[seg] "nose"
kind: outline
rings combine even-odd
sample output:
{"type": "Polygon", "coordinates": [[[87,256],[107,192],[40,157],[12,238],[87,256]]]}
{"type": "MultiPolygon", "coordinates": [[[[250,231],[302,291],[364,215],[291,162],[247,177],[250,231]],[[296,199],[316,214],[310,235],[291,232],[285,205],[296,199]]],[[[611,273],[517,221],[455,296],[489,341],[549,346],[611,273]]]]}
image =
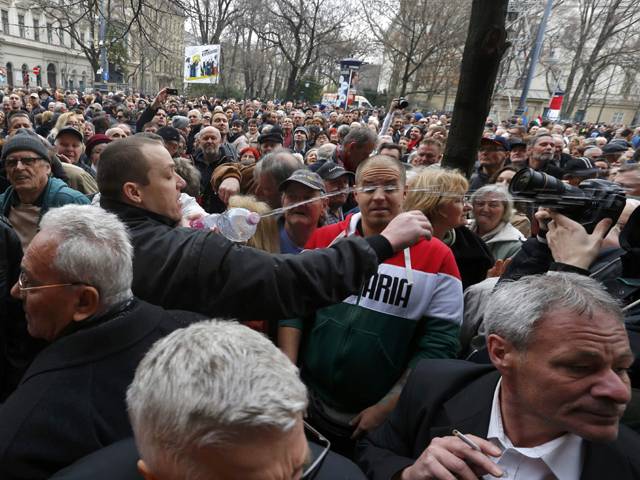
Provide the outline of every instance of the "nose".
{"type": "Polygon", "coordinates": [[[627,375],[621,376],[613,370],[609,369],[602,376],[596,384],[592,387],[591,394],[595,397],[605,398],[618,404],[628,404],[631,398],[631,390],[629,380],[627,375]]]}
{"type": "Polygon", "coordinates": [[[181,176],[176,173],[175,176],[176,174],[177,179],[176,186],[177,190],[182,191],[182,189],[186,186],[186,182],[185,181],[181,176]]]}
{"type": "Polygon", "coordinates": [[[17,299],[21,299],[21,292],[18,285],[18,282],[16,282],[12,287],[10,291],[11,296],[17,299]]]}

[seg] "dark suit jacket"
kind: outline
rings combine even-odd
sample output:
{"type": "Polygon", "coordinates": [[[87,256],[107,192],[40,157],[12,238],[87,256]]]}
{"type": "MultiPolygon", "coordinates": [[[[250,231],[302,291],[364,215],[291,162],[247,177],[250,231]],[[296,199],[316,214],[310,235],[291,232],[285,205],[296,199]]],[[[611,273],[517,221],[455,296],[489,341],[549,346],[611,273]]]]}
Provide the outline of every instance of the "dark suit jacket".
{"type": "MultiPolygon", "coordinates": [[[[434,438],[450,435],[453,428],[486,438],[489,424],[493,396],[499,377],[498,372],[490,365],[479,365],[460,360],[423,360],[416,366],[405,385],[398,404],[385,423],[362,440],[357,447],[356,460],[369,478],[389,480],[397,473],[408,466],[412,465],[434,438]]],[[[593,480],[607,478],[619,480],[631,480],[640,478],[640,436],[622,425],[616,442],[601,444],[586,441],[585,460],[581,480],[593,480]]]]}
{"type": "Polygon", "coordinates": [[[153,343],[172,331],[203,317],[188,312],[170,311],[134,299],[129,305],[95,319],[81,328],[56,340],[39,353],[25,374],[16,390],[0,408],[0,478],[4,480],[25,479],[31,480],[48,478],[53,473],[94,451],[132,435],[126,408],[125,395],[138,363],[153,343]]]}

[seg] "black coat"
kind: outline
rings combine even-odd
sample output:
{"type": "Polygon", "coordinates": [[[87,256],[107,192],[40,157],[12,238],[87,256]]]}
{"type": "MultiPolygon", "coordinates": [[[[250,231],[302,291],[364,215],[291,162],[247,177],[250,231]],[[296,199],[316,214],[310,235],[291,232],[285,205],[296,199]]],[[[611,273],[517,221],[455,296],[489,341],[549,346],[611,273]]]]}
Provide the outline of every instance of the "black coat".
{"type": "MultiPolygon", "coordinates": [[[[434,438],[450,435],[454,428],[483,438],[487,435],[493,398],[499,375],[493,366],[479,365],[459,360],[424,360],[414,369],[404,388],[397,406],[385,422],[358,444],[356,460],[370,479],[389,480],[398,472],[413,464],[434,438]]],[[[585,462],[580,480],[601,480],[606,478],[618,480],[632,480],[640,478],[640,436],[621,424],[617,441],[601,444],[585,441],[585,462]]]]}
{"type": "Polygon", "coordinates": [[[53,473],[94,451],[132,435],[125,403],[126,389],[132,380],[138,363],[153,343],[172,331],[202,318],[198,315],[187,312],[170,312],[138,300],[133,300],[98,318],[71,325],[77,330],[62,336],[39,353],[22,379],[17,389],[0,408],[0,476],[3,480],[48,478],[53,473]]]}
{"type": "Polygon", "coordinates": [[[204,162],[202,150],[198,150],[193,157],[194,166],[197,168],[200,174],[200,189],[199,202],[207,213],[220,213],[226,210],[226,205],[213,190],[211,183],[211,179],[215,168],[226,163],[235,163],[233,156],[228,154],[227,149],[223,148],[225,144],[220,146],[218,160],[210,163],[204,162]]]}
{"type": "Polygon", "coordinates": [[[491,252],[484,241],[480,237],[465,226],[461,226],[454,229],[456,237],[454,243],[450,246],[456,261],[461,277],[463,289],[480,282],[486,279],[487,271],[494,265],[495,260],[491,252]]]}
{"type": "Polygon", "coordinates": [[[243,320],[261,319],[270,320],[307,316],[319,308],[340,302],[345,298],[358,292],[365,281],[377,271],[378,260],[383,261],[393,255],[389,242],[379,235],[368,238],[351,237],[338,242],[330,248],[311,251],[296,255],[273,255],[256,249],[235,244],[217,233],[174,226],[175,222],[151,212],[108,199],[102,196],[100,206],[117,214],[128,227],[134,250],[133,270],[134,275],[132,288],[135,296],[165,308],[191,310],[210,316],[233,317],[243,320]]]}

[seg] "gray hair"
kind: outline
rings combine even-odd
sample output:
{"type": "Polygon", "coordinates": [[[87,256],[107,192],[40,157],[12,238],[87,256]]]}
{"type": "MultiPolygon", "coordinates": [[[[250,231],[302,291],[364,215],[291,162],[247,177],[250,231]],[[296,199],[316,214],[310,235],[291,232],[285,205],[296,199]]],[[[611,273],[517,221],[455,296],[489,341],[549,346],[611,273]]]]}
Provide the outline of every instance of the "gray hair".
{"type": "Polygon", "coordinates": [[[254,180],[259,183],[260,178],[263,174],[270,175],[278,185],[288,178],[296,170],[301,169],[301,164],[299,160],[295,158],[288,149],[282,148],[277,148],[265,155],[256,165],[254,171],[254,180]]]}
{"type": "Polygon", "coordinates": [[[66,205],[48,211],[43,217],[40,223],[40,229],[57,237],[59,241],[53,266],[68,282],[78,282],[93,286],[99,291],[101,306],[108,307],[132,297],[131,287],[133,272],[132,264],[133,250],[125,225],[114,215],[97,206],[87,205],[66,205]]]}
{"type": "Polygon", "coordinates": [[[143,459],[152,466],[168,458],[171,463],[189,471],[193,466],[190,460],[194,450],[201,447],[233,443],[240,434],[270,427],[285,432],[291,430],[307,408],[307,391],[298,374],[298,370],[279,349],[261,334],[235,322],[210,319],[176,331],[156,343],[138,365],[133,381],[127,390],[127,405],[138,448],[143,459]]]}
{"type": "Polygon", "coordinates": [[[513,199],[511,195],[503,185],[495,184],[488,184],[475,191],[471,196],[471,204],[480,199],[490,194],[494,194],[499,197],[504,207],[504,210],[501,221],[505,222],[510,222],[513,214],[513,199]]]}
{"type": "Polygon", "coordinates": [[[351,128],[348,134],[344,138],[341,145],[346,145],[353,142],[358,145],[375,144],[377,139],[377,134],[370,129],[366,128],[351,128]]]}
{"type": "Polygon", "coordinates": [[[555,272],[544,275],[526,276],[517,281],[508,282],[501,286],[492,294],[484,315],[485,337],[496,334],[506,339],[519,350],[525,350],[530,342],[535,327],[551,312],[563,309],[595,321],[596,312],[607,312],[623,323],[623,314],[617,300],[610,296],[599,282],[589,277],[572,273],[555,272]]]}
{"type": "Polygon", "coordinates": [[[317,148],[317,154],[318,160],[329,160],[332,158],[335,151],[337,147],[334,143],[327,143],[317,148]]]}

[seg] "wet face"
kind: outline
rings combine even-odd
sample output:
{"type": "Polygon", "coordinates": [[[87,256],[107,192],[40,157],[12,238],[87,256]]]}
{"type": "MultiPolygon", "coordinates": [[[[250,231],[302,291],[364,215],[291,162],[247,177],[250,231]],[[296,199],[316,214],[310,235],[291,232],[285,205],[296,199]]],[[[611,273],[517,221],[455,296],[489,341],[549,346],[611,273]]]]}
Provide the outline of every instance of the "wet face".
{"type": "Polygon", "coordinates": [[[387,163],[376,163],[371,164],[360,173],[357,185],[358,191],[354,194],[362,215],[363,224],[365,228],[365,234],[378,233],[382,231],[395,216],[402,212],[402,205],[406,196],[406,187],[402,183],[401,173],[394,165],[387,163]]]}
{"type": "Polygon", "coordinates": [[[425,165],[425,166],[432,165],[439,162],[441,160],[442,156],[440,149],[436,145],[428,144],[421,144],[418,148],[414,157],[411,162],[414,166],[425,165]]]}
{"type": "Polygon", "coordinates": [[[75,135],[66,133],[57,137],[55,143],[56,153],[63,155],[69,159],[70,163],[77,164],[84,150],[83,142],[75,135]]]}
{"type": "Polygon", "coordinates": [[[501,371],[505,388],[511,392],[517,410],[521,417],[523,427],[552,439],[569,431],[590,441],[607,442],[617,437],[619,421],[630,398],[630,382],[627,371],[634,359],[623,324],[609,312],[595,311],[593,318],[563,309],[552,309],[538,324],[525,353],[514,351],[508,354],[509,365],[501,371]]]}
{"type": "Polygon", "coordinates": [[[185,181],[175,172],[175,164],[169,152],[161,145],[146,147],[145,157],[150,167],[147,176],[148,184],[144,185],[131,182],[134,187],[138,206],[178,222],[181,218],[181,207],[179,202],[180,192],[186,185],[185,181]]]}
{"type": "Polygon", "coordinates": [[[502,198],[498,195],[494,194],[487,194],[482,197],[475,199],[472,205],[474,218],[478,228],[478,233],[483,235],[495,229],[500,224],[505,209],[502,198]]]}
{"type": "MultiPolygon", "coordinates": [[[[349,185],[349,175],[342,175],[336,179],[330,180],[324,180],[326,193],[331,193],[336,192],[343,191],[347,189],[349,185]]],[[[328,202],[329,208],[334,209],[342,206],[346,203],[348,194],[345,192],[339,194],[328,197],[328,202]]]]}
{"type": "Polygon", "coordinates": [[[324,201],[320,198],[321,192],[297,182],[290,182],[282,196],[282,206],[287,207],[300,202],[313,199],[317,200],[294,208],[284,213],[285,223],[292,228],[300,228],[298,227],[312,228],[317,226],[324,209],[324,201]]]}

